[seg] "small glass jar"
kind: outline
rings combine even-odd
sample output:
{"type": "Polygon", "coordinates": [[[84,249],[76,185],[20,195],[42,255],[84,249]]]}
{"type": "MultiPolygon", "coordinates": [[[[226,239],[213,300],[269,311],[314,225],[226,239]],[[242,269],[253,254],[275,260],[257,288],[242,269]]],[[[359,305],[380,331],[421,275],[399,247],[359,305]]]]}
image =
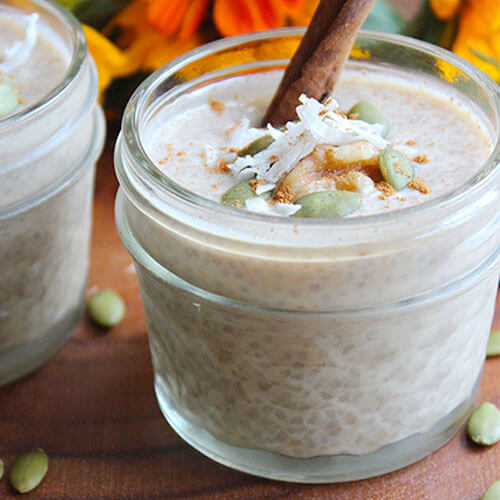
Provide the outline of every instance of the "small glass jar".
{"type": "MultiPolygon", "coordinates": [[[[323,220],[269,217],[230,208],[195,195],[167,178],[148,158],[143,141],[148,126],[160,111],[166,116],[175,100],[198,88],[247,73],[285,67],[303,35],[302,29],[286,29],[221,40],[193,51],[165,66],[142,84],[128,103],[115,153],[115,164],[120,186],[116,202],[116,220],[122,240],[135,261],[148,327],[158,401],[165,417],[182,438],[215,461],[263,477],[302,482],[329,482],[359,479],[395,470],[422,458],[444,444],[463,425],[472,407],[483,365],[499,277],[500,243],[500,144],[496,143],[491,157],[472,179],[449,194],[411,208],[366,217],[323,220]]],[[[358,37],[349,64],[353,67],[384,71],[404,68],[410,78],[425,74],[441,80],[473,103],[473,107],[493,138],[500,135],[500,95],[494,83],[472,66],[442,49],[409,38],[364,32],[358,37]]]]}
{"type": "Polygon", "coordinates": [[[0,121],[0,264],[0,386],[40,366],[59,350],[78,324],[84,306],[89,254],[93,187],[95,164],[102,149],[105,135],[105,125],[102,111],[97,104],[97,73],[88,52],[84,35],[77,20],[54,2],[39,0],[17,0],[4,7],[18,13],[39,15],[38,23],[58,47],[67,52],[68,65],[63,79],[40,100],[23,108],[0,121]]]}

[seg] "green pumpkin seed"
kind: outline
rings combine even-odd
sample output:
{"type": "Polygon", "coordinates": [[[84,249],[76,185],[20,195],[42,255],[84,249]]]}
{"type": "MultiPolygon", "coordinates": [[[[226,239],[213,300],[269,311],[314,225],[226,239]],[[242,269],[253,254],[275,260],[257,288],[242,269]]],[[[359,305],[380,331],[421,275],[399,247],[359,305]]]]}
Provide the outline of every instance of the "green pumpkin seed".
{"type": "Polygon", "coordinates": [[[4,464],[2,460],[0,458],[0,480],[2,479],[4,472],[4,464]]]}
{"type": "Polygon", "coordinates": [[[250,181],[243,181],[233,186],[227,191],[223,195],[221,201],[222,205],[244,208],[245,206],[245,201],[248,199],[257,197],[257,196],[249,182],[250,181]]]}
{"type": "Polygon", "coordinates": [[[110,290],[101,290],[90,298],[87,303],[87,309],[92,320],[98,325],[102,327],[109,328],[115,326],[122,321],[125,314],[125,304],[121,296],[115,292],[110,290]]]}
{"type": "Polygon", "coordinates": [[[471,440],[480,445],[490,445],[494,444],[500,440],[500,410],[493,404],[489,402],[483,402],[471,415],[467,424],[467,432],[471,440]]]}
{"type": "Polygon", "coordinates": [[[361,197],[356,193],[348,191],[335,190],[333,191],[323,191],[311,193],[298,199],[295,203],[301,205],[301,209],[295,213],[295,217],[314,217],[318,218],[337,217],[342,217],[351,213],[360,208],[362,201],[361,197]]]}
{"type": "Polygon", "coordinates": [[[500,480],[499,480],[490,485],[484,494],[481,498],[481,500],[500,500],[500,480]]]}
{"type": "Polygon", "coordinates": [[[271,197],[271,191],[260,194],[262,195],[257,195],[254,191],[252,186],[249,181],[243,181],[233,186],[227,191],[222,195],[221,202],[223,205],[237,207],[241,208],[245,208],[245,201],[248,199],[260,197],[267,200],[271,197]]]}
{"type": "Polygon", "coordinates": [[[359,101],[348,111],[348,116],[354,115],[358,119],[359,119],[371,124],[380,124],[382,127],[381,136],[385,138],[388,134],[389,130],[389,122],[385,115],[374,105],[372,103],[365,101],[359,101]]]}
{"type": "Polygon", "coordinates": [[[380,170],[385,181],[398,191],[406,187],[409,182],[414,178],[414,170],[407,158],[400,152],[395,149],[390,145],[388,144],[380,154],[379,159],[379,164],[380,170]]]}
{"type": "Polygon", "coordinates": [[[49,460],[47,455],[42,449],[36,449],[16,458],[10,470],[9,479],[12,486],[15,490],[21,493],[25,493],[33,490],[39,485],[47,473],[49,460]]]}
{"type": "Polygon", "coordinates": [[[487,357],[497,356],[500,355],[500,330],[493,330],[490,334],[487,347],[487,357]]]}
{"type": "Polygon", "coordinates": [[[265,149],[275,141],[269,134],[264,136],[260,137],[255,140],[249,144],[243,149],[239,151],[238,156],[243,157],[248,155],[253,156],[265,149]]]}
{"type": "Polygon", "coordinates": [[[8,115],[13,112],[19,103],[18,95],[17,90],[14,85],[12,81],[9,77],[0,77],[0,119],[8,115]]]}

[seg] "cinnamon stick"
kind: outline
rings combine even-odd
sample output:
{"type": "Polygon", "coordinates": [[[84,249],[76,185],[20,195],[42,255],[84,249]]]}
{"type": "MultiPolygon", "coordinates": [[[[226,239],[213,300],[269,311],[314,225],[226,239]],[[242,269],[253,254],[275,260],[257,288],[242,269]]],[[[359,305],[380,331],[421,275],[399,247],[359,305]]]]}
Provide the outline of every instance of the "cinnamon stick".
{"type": "Polygon", "coordinates": [[[299,104],[298,97],[303,93],[310,97],[320,100],[332,92],[350,53],[357,32],[373,7],[375,0],[322,0],[317,9],[300,45],[290,63],[285,73],[278,89],[263,119],[263,126],[270,122],[273,126],[280,126],[291,120],[296,120],[295,108],[299,104]]]}

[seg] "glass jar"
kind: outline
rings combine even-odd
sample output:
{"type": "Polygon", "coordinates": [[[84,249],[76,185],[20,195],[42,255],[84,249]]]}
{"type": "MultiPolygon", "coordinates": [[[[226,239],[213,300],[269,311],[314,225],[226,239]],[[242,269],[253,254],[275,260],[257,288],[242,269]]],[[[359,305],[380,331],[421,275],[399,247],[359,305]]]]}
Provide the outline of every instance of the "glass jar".
{"type": "MultiPolygon", "coordinates": [[[[160,110],[165,117],[178,98],[198,88],[243,74],[284,67],[300,41],[302,29],[284,29],[216,41],[177,59],[146,79],[127,105],[114,157],[120,187],[116,201],[116,220],[122,240],[135,261],[148,327],[158,401],[167,420],[183,439],[214,460],[234,468],[264,477],[301,482],[329,482],[359,479],[388,472],[419,460],[444,444],[462,426],[470,412],[479,382],[493,313],[499,273],[500,144],[496,143],[491,157],[470,181],[448,194],[411,208],[366,217],[326,220],[269,217],[230,208],[195,195],[167,178],[148,158],[143,141],[148,126],[160,110]]],[[[478,70],[446,51],[409,38],[365,32],[358,37],[349,62],[350,66],[385,71],[404,68],[410,78],[429,74],[469,100],[492,137],[500,137],[500,97],[497,86],[478,70]]]]}
{"type": "Polygon", "coordinates": [[[78,21],[55,3],[42,0],[16,0],[2,7],[12,13],[39,14],[38,27],[52,42],[68,65],[63,79],[43,97],[0,121],[0,249],[0,385],[8,382],[38,367],[59,350],[78,324],[84,306],[89,254],[93,186],[95,164],[103,146],[105,131],[103,113],[97,103],[97,73],[88,53],[85,39],[78,21]]]}

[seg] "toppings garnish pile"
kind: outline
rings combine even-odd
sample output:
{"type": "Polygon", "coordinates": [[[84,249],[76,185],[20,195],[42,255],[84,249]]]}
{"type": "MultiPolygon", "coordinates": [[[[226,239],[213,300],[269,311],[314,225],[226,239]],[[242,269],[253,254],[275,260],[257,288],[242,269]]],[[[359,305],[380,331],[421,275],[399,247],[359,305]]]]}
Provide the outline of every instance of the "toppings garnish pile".
{"type": "MultiPolygon", "coordinates": [[[[363,101],[359,102],[347,113],[343,113],[334,99],[328,98],[323,104],[302,94],[297,111],[298,121],[289,122],[280,130],[269,125],[262,129],[251,128],[247,119],[230,133],[237,152],[225,162],[226,169],[233,174],[238,182],[222,196],[221,202],[226,205],[261,213],[302,217],[343,217],[361,208],[363,195],[378,190],[380,199],[385,199],[408,187],[426,194],[431,191],[422,179],[416,178],[411,161],[385,138],[389,129],[389,121],[373,104],[363,101]]],[[[413,160],[417,163],[427,163],[427,156],[418,156],[413,160]]]]}

